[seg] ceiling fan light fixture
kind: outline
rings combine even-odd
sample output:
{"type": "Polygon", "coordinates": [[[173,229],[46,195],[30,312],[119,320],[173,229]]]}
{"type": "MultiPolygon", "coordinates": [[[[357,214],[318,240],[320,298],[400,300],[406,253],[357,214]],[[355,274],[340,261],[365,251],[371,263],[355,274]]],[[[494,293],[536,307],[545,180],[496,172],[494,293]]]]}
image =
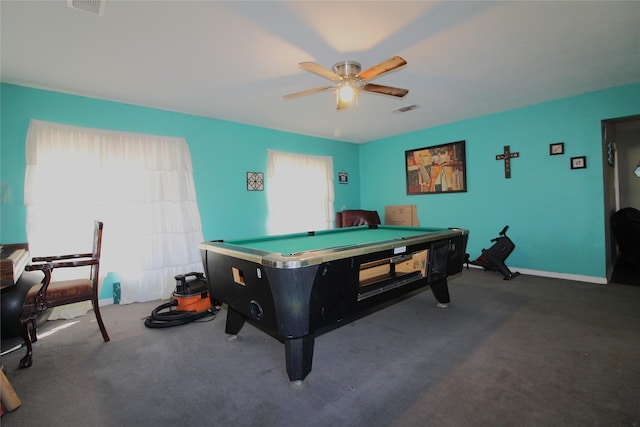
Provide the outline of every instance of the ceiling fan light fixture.
{"type": "Polygon", "coordinates": [[[344,79],[339,85],[336,91],[336,95],[339,103],[343,103],[349,105],[353,102],[357,102],[358,88],[348,79],[344,79]]]}
{"type": "Polygon", "coordinates": [[[355,91],[354,90],[351,86],[347,84],[338,90],[338,95],[340,98],[342,102],[351,102],[353,99],[355,95],[355,91]]]}

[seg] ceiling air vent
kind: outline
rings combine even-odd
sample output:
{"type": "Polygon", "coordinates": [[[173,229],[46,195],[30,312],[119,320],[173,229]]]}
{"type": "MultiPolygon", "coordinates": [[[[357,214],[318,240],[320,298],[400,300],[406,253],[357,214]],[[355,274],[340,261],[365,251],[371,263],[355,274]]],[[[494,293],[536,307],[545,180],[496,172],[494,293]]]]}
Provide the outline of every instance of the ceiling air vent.
{"type": "Polygon", "coordinates": [[[414,104],[412,105],[406,106],[398,109],[396,110],[393,111],[399,113],[404,113],[412,110],[418,108],[418,106],[414,104]]]}
{"type": "Polygon", "coordinates": [[[101,16],[103,15],[106,2],[106,0],[67,0],[68,6],[73,9],[81,10],[95,14],[101,16]]]}

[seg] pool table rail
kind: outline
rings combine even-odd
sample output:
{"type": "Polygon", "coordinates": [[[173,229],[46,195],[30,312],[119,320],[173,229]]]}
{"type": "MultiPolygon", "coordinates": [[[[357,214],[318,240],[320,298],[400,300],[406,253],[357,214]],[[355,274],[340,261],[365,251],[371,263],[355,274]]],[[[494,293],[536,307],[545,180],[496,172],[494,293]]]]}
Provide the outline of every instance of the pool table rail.
{"type": "MultiPolygon", "coordinates": [[[[368,243],[344,244],[325,248],[290,252],[286,253],[272,252],[251,247],[250,240],[232,241],[218,240],[200,243],[200,249],[213,251],[225,255],[240,258],[268,267],[292,269],[315,265],[348,257],[356,257],[372,251],[383,251],[392,249],[399,254],[403,253],[408,246],[435,241],[448,237],[454,232],[459,235],[468,235],[468,230],[457,228],[444,229],[434,229],[427,234],[421,234],[380,241],[374,244],[368,243]]],[[[274,238],[284,238],[288,235],[281,235],[274,238]]],[[[342,232],[347,229],[341,229],[336,232],[342,232]]],[[[394,228],[392,225],[384,228],[394,228]]],[[[362,227],[351,227],[355,229],[362,227]]]]}

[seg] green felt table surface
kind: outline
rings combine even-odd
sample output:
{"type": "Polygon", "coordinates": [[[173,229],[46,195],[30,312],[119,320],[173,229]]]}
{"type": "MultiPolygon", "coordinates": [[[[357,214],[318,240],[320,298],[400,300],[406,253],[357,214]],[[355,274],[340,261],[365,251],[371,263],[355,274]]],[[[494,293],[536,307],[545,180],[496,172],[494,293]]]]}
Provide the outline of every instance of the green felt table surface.
{"type": "Polygon", "coordinates": [[[437,228],[386,226],[380,226],[376,229],[371,229],[366,226],[317,231],[311,236],[306,233],[301,233],[278,236],[271,236],[253,239],[231,240],[225,240],[225,243],[242,247],[246,249],[256,250],[287,255],[310,251],[377,243],[443,231],[443,229],[437,228]]]}

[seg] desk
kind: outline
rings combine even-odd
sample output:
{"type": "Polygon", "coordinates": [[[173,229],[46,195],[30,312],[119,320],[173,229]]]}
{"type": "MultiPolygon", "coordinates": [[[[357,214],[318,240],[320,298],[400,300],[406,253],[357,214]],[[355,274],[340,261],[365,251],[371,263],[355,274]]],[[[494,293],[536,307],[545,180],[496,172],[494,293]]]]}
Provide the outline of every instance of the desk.
{"type": "Polygon", "coordinates": [[[335,327],[341,322],[371,308],[421,288],[430,287],[439,304],[444,305],[449,302],[447,278],[461,273],[468,236],[468,230],[386,226],[374,225],[250,239],[205,242],[199,245],[211,295],[228,306],[225,331],[235,336],[248,319],[284,342],[287,373],[291,381],[301,382],[311,371],[315,335],[323,328],[335,327]]]}
{"type": "Polygon", "coordinates": [[[0,287],[3,288],[15,285],[15,284],[29,261],[29,257],[28,244],[25,243],[21,244],[16,244],[0,245],[0,287]]]}
{"type": "Polygon", "coordinates": [[[43,276],[42,272],[24,272],[25,266],[29,263],[30,259],[29,247],[27,243],[20,243],[16,244],[0,244],[0,286],[1,290],[0,307],[0,317],[1,335],[3,340],[20,336],[20,330],[18,321],[26,295],[31,286],[42,281],[43,276]]]}

